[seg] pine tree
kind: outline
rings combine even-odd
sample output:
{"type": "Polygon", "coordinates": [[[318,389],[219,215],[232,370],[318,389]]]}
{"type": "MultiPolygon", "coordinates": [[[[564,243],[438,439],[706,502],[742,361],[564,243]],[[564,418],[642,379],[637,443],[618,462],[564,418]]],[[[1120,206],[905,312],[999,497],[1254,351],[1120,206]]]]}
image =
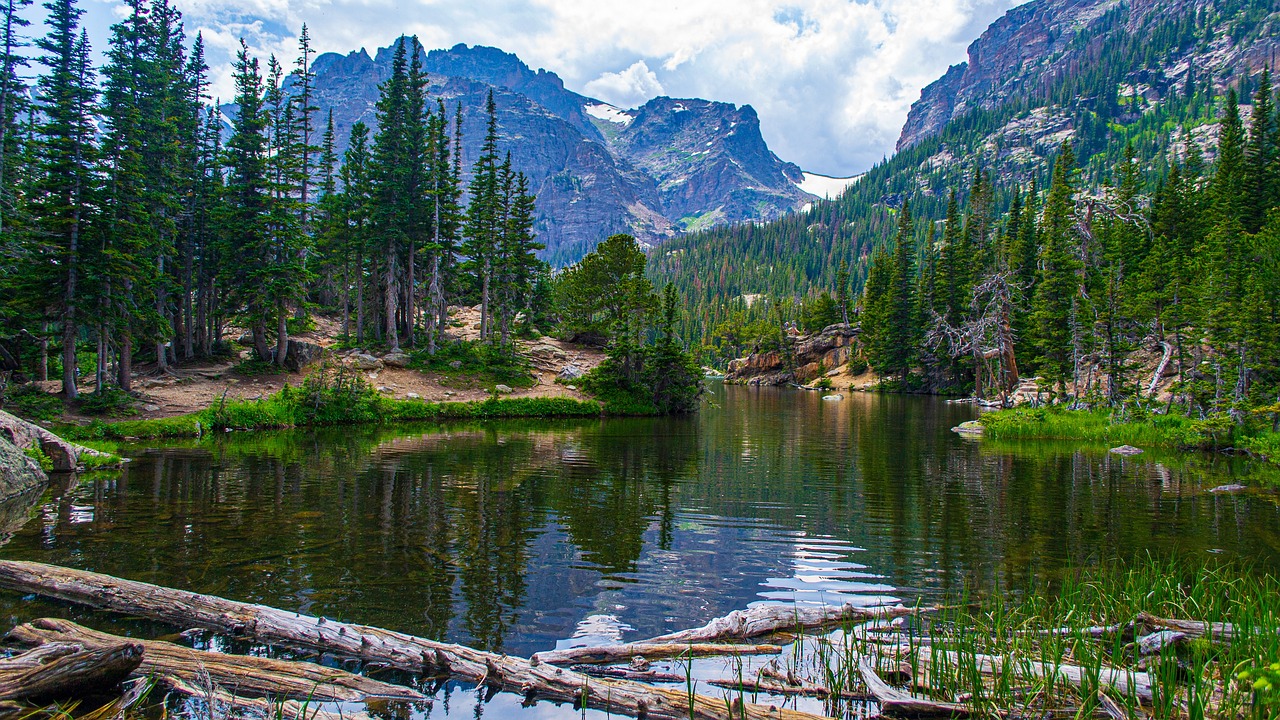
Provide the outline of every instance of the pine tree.
{"type": "Polygon", "coordinates": [[[52,247],[57,263],[56,279],[51,278],[48,286],[58,297],[49,299],[59,308],[59,319],[62,325],[62,391],[67,399],[78,398],[76,346],[81,316],[80,286],[84,251],[82,244],[93,212],[97,150],[94,140],[93,104],[97,93],[94,86],[87,35],[77,32],[79,19],[83,12],[72,0],[51,0],[43,6],[48,10],[48,34],[37,41],[37,47],[45,53],[39,61],[49,69],[38,84],[40,108],[44,119],[38,129],[39,141],[34,213],[42,236],[52,247]]]}
{"type": "Polygon", "coordinates": [[[3,0],[2,35],[0,39],[0,121],[0,233],[5,230],[5,221],[12,213],[17,201],[16,195],[11,187],[15,173],[9,168],[17,156],[18,124],[24,110],[26,89],[19,75],[19,69],[28,66],[27,58],[18,53],[24,45],[19,34],[30,22],[18,14],[31,4],[32,0],[3,0]]]}
{"type": "Polygon", "coordinates": [[[469,201],[464,232],[466,239],[463,250],[473,271],[479,277],[481,296],[481,338],[488,341],[492,332],[492,287],[494,258],[502,230],[502,212],[497,118],[496,105],[491,90],[486,101],[486,132],[479,157],[475,163],[469,188],[469,201]]]}
{"type": "Polygon", "coordinates": [[[1255,96],[1245,150],[1243,186],[1245,191],[1243,226],[1246,232],[1257,233],[1266,222],[1268,213],[1280,203],[1280,180],[1277,172],[1280,161],[1280,149],[1276,145],[1280,125],[1277,121],[1269,69],[1263,69],[1255,96]]]}
{"type": "Polygon", "coordinates": [[[263,105],[263,83],[257,59],[251,57],[243,40],[234,65],[238,110],[226,148],[227,177],[224,208],[220,218],[225,248],[221,255],[224,266],[221,270],[230,305],[238,310],[252,333],[254,346],[260,360],[268,360],[271,356],[266,330],[275,304],[271,290],[275,274],[273,263],[274,247],[270,213],[272,182],[269,176],[267,135],[269,120],[263,105]]]}
{"type": "Polygon", "coordinates": [[[886,369],[900,377],[905,387],[920,339],[920,320],[916,303],[916,255],[914,223],[909,203],[904,201],[899,217],[899,223],[894,245],[888,318],[889,324],[886,369]]]}
{"type": "Polygon", "coordinates": [[[1073,225],[1075,188],[1073,183],[1074,153],[1070,143],[1065,143],[1055,161],[1040,234],[1041,248],[1039,259],[1040,268],[1035,287],[1031,324],[1037,352],[1036,365],[1056,392],[1062,392],[1068,382],[1075,379],[1076,349],[1073,344],[1077,321],[1077,292],[1081,267],[1076,251],[1076,238],[1073,225]]]}

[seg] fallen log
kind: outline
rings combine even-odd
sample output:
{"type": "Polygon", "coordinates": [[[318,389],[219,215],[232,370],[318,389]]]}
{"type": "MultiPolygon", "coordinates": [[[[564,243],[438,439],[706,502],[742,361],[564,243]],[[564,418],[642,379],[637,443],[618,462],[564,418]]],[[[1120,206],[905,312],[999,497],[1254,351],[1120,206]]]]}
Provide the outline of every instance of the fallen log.
{"type": "Polygon", "coordinates": [[[198,714],[194,717],[229,718],[237,714],[246,716],[268,718],[272,720],[374,720],[368,713],[344,709],[340,712],[326,710],[319,703],[293,700],[271,700],[263,698],[248,698],[240,697],[211,683],[202,685],[190,683],[176,677],[169,676],[159,679],[159,684],[170,693],[202,703],[206,706],[207,712],[198,714]]]}
{"type": "Polygon", "coordinates": [[[489,688],[519,693],[529,701],[540,699],[574,703],[634,717],[706,720],[751,719],[815,720],[820,716],[756,704],[728,707],[723,699],[623,680],[594,678],[543,663],[425,639],[385,629],[346,623],[118,578],[90,572],[25,561],[0,561],[0,588],[36,594],[78,604],[132,614],[183,626],[194,625],[263,643],[320,649],[343,656],[381,662],[401,670],[432,676],[449,676],[489,688]]]}
{"type": "MultiPolygon", "coordinates": [[[[987,675],[1000,675],[1005,662],[1011,663],[1016,672],[1037,678],[1047,677],[1051,674],[1077,687],[1085,686],[1087,669],[1078,666],[1061,664],[1054,665],[1023,659],[1010,659],[998,656],[978,654],[971,656],[965,655],[966,662],[972,657],[980,673],[987,675]]],[[[1101,667],[1096,681],[1100,686],[1113,688],[1123,695],[1132,695],[1145,702],[1152,703],[1153,697],[1152,681],[1148,673],[1109,667],[1101,667]]],[[[932,647],[923,646],[918,649],[921,665],[931,662],[936,654],[932,647]]],[[[956,662],[960,655],[953,651],[937,651],[937,655],[945,656],[948,662],[956,662]]]]}
{"type": "Polygon", "coordinates": [[[743,655],[767,655],[780,653],[783,649],[777,645],[759,645],[716,643],[700,643],[686,644],[671,642],[642,642],[613,645],[585,647],[539,652],[533,656],[538,661],[560,666],[575,664],[608,664],[624,661],[634,657],[651,658],[699,657],[743,655]]]}
{"type": "Polygon", "coordinates": [[[702,627],[680,631],[640,641],[636,644],[671,643],[700,643],[734,639],[747,639],[780,632],[828,627],[849,621],[860,622],[898,618],[924,611],[902,606],[882,606],[866,608],[846,604],[841,606],[826,605],[822,606],[760,605],[742,610],[736,610],[723,617],[714,619],[702,627]]]}
{"type": "Polygon", "coordinates": [[[29,661],[17,661],[18,667],[0,677],[0,700],[17,700],[34,701],[66,699],[98,693],[119,685],[142,661],[143,649],[139,643],[121,642],[93,649],[78,649],[72,652],[62,652],[62,647],[55,656],[43,655],[45,661],[31,665],[29,661]]]}
{"type": "Polygon", "coordinates": [[[969,710],[962,705],[916,697],[895,689],[880,678],[867,659],[861,659],[858,668],[864,682],[880,707],[883,714],[911,718],[961,718],[970,716],[969,710]]]}
{"type": "MultiPolygon", "coordinates": [[[[422,701],[427,697],[408,687],[389,684],[337,669],[306,662],[293,662],[262,657],[233,655],[193,649],[163,641],[138,640],[144,651],[134,675],[173,677],[190,684],[200,684],[207,680],[233,693],[261,697],[281,697],[301,700],[359,702],[374,698],[422,701]]],[[[24,646],[41,646],[45,644],[78,644],[87,649],[105,648],[120,644],[126,639],[90,629],[66,620],[45,618],[15,627],[5,640],[24,646]]]]}
{"type": "Polygon", "coordinates": [[[780,696],[797,696],[827,699],[834,695],[840,699],[865,701],[877,699],[870,694],[845,691],[835,693],[826,686],[802,681],[796,684],[767,679],[763,677],[757,678],[745,677],[741,679],[713,679],[706,682],[711,685],[739,692],[758,693],[780,696]]]}
{"type": "Polygon", "coordinates": [[[648,682],[683,683],[689,680],[686,676],[652,670],[638,670],[629,668],[604,666],[586,664],[571,666],[571,670],[593,677],[612,678],[648,682]]]}
{"type": "Polygon", "coordinates": [[[1145,612],[1140,612],[1137,617],[1135,622],[1154,629],[1171,630],[1183,633],[1190,637],[1209,637],[1224,642],[1231,642],[1236,637],[1236,629],[1231,623],[1181,620],[1177,619],[1161,618],[1145,612]]]}

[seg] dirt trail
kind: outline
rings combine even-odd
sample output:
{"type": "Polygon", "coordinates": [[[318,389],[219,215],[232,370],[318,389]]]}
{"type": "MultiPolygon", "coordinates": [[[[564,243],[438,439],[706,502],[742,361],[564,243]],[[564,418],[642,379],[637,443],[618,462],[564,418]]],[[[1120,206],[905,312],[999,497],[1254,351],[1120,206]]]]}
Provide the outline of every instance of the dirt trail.
{"type": "MultiPolygon", "coordinates": [[[[286,372],[246,377],[233,371],[242,358],[219,361],[196,361],[184,363],[166,374],[156,375],[153,366],[139,365],[134,378],[134,388],[139,397],[135,419],[165,417],[199,411],[222,399],[257,399],[273,394],[287,385],[299,385],[314,366],[295,372],[286,372]]],[[[600,349],[576,345],[546,337],[538,340],[517,341],[522,353],[531,363],[536,384],[529,388],[516,388],[507,397],[565,397],[587,400],[590,396],[555,381],[558,375],[567,365],[574,365],[585,373],[605,359],[600,349]]],[[[490,396],[486,388],[450,387],[448,381],[436,374],[406,368],[385,367],[361,372],[367,381],[390,397],[405,399],[413,396],[428,401],[464,401],[485,399],[490,396]]],[[[447,338],[473,340],[479,336],[479,313],[474,307],[455,307],[450,310],[451,326],[446,333],[447,338]]],[[[341,334],[341,324],[331,318],[317,316],[315,330],[297,335],[296,339],[332,348],[341,334]]],[[[353,351],[331,351],[339,362],[349,363],[353,351]]],[[[59,392],[60,383],[53,381],[42,384],[47,392],[59,392]]],[[[81,387],[81,392],[92,392],[94,387],[91,379],[81,387]]],[[[227,336],[233,338],[240,336],[239,329],[228,329],[227,336]]],[[[68,420],[84,420],[89,418],[69,413],[68,420]]]]}

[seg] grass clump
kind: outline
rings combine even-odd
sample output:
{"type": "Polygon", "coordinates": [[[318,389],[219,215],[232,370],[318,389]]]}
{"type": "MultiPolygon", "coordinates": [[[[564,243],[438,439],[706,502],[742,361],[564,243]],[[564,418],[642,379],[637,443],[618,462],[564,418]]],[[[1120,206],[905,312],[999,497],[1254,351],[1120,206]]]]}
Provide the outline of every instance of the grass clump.
{"type": "Polygon", "coordinates": [[[33,444],[23,448],[24,454],[36,461],[40,468],[46,472],[52,471],[54,468],[52,460],[38,445],[33,444]]]}
{"type": "Polygon", "coordinates": [[[39,421],[48,421],[58,419],[63,414],[63,400],[56,395],[46,392],[34,383],[0,386],[0,408],[30,420],[39,421]]]}
{"type": "Polygon", "coordinates": [[[1178,414],[1138,414],[1123,418],[1104,410],[1069,410],[1058,407],[1043,407],[1002,410],[982,415],[979,419],[987,436],[997,440],[1046,439],[1077,440],[1097,443],[1212,450],[1253,445],[1280,448],[1280,436],[1247,424],[1238,424],[1227,414],[1217,414],[1198,421],[1178,414]]]}
{"type": "Polygon", "coordinates": [[[79,402],[79,410],[86,415],[117,417],[123,417],[138,414],[134,406],[135,398],[127,392],[118,388],[108,387],[82,396],[79,402]]]}
{"type": "Polygon", "coordinates": [[[836,692],[860,692],[858,664],[867,660],[885,677],[909,666],[916,695],[964,705],[977,716],[1016,718],[1086,718],[1102,714],[1100,693],[1128,716],[1165,720],[1276,718],[1280,668],[1280,579],[1238,563],[1161,560],[1148,556],[1086,569],[1074,570],[1021,591],[976,596],[966,592],[944,599],[937,610],[922,612],[893,635],[845,632],[821,639],[805,674],[836,692]],[[1140,697],[1138,686],[1150,689],[1140,697]]]}

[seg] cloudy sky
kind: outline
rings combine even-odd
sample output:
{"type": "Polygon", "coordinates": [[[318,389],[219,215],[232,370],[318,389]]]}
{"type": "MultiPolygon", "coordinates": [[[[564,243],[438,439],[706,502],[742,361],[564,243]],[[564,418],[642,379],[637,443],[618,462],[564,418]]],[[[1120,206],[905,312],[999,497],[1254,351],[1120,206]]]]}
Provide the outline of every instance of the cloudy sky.
{"type": "MultiPolygon", "coordinates": [[[[696,97],[753,105],[761,117],[764,136],[775,153],[811,171],[841,176],[860,172],[891,152],[906,113],[922,87],[965,58],[966,46],[1018,0],[174,0],[185,16],[189,33],[201,30],[210,49],[216,91],[225,99],[231,95],[227,61],[242,35],[258,53],[276,52],[284,61],[296,57],[296,34],[305,21],[318,51],[348,52],[365,46],[372,53],[400,34],[417,34],[428,49],[460,43],[492,45],[517,54],[528,64],[558,73],[570,89],[628,108],[655,96],[696,97]]],[[[108,26],[124,12],[118,0],[81,0],[96,50],[106,43],[108,26]]]]}

